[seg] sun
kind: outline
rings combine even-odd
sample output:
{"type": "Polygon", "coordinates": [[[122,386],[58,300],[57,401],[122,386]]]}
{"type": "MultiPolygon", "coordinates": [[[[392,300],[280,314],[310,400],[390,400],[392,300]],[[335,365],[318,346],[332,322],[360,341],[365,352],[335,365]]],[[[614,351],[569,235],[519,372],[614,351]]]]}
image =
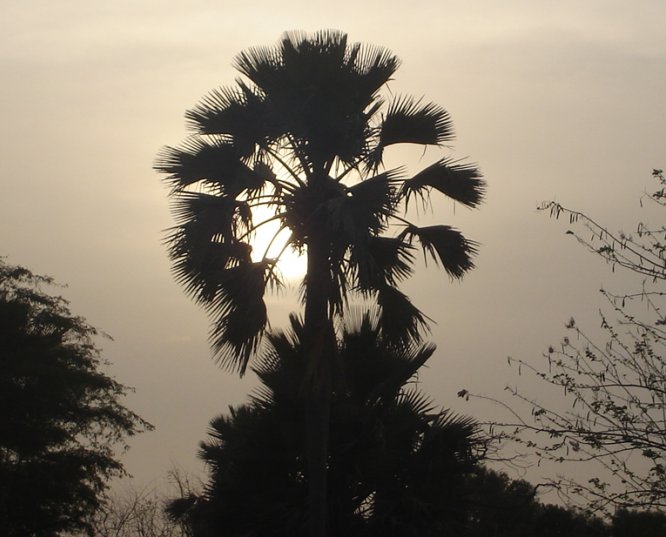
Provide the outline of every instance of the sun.
{"type": "Polygon", "coordinates": [[[305,255],[299,254],[288,247],[281,256],[278,265],[279,271],[284,280],[290,283],[302,280],[306,273],[307,267],[307,260],[305,255]]]}
{"type": "MultiPolygon", "coordinates": [[[[301,255],[290,247],[286,245],[290,235],[290,231],[286,230],[279,232],[279,223],[275,220],[260,226],[256,231],[252,243],[252,261],[259,261],[263,258],[280,258],[277,265],[278,273],[286,283],[293,283],[302,279],[306,273],[307,265],[306,255],[301,255]]],[[[254,207],[253,212],[253,221],[260,222],[267,220],[274,215],[271,211],[262,207],[254,207]]]]}

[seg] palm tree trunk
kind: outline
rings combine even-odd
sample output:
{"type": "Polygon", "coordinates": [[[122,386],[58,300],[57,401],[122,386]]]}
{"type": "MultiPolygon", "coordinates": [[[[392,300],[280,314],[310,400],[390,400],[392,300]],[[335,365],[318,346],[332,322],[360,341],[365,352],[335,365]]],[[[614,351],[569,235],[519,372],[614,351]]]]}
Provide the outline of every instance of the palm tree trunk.
{"type": "Polygon", "coordinates": [[[331,367],[336,349],[335,338],[328,308],[328,301],[331,287],[328,245],[324,237],[318,234],[308,240],[308,262],[305,293],[306,298],[304,322],[306,360],[308,360],[307,373],[303,390],[305,406],[306,434],[306,448],[308,476],[309,537],[326,537],[327,519],[327,464],[331,395],[331,367]]]}
{"type": "Polygon", "coordinates": [[[309,537],[326,537],[327,519],[327,464],[330,406],[330,398],[322,394],[318,395],[313,394],[305,399],[306,404],[307,454],[308,482],[308,515],[309,537]]]}

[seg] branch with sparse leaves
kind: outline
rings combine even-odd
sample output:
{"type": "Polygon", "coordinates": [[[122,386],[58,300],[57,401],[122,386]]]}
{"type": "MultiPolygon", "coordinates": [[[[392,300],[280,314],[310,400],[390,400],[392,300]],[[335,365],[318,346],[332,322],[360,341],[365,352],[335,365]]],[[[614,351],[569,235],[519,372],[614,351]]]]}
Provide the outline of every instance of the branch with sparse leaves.
{"type": "MultiPolygon", "coordinates": [[[[517,365],[519,375],[525,371],[541,381],[561,390],[567,406],[563,409],[544,403],[521,389],[507,388],[519,403],[515,406],[495,401],[511,411],[511,417],[507,422],[493,424],[496,434],[519,445],[542,461],[565,462],[597,462],[606,477],[594,477],[585,482],[575,479],[559,478],[553,481],[562,495],[570,500],[583,498],[591,510],[609,511],[617,507],[666,508],[666,335],[663,302],[666,292],[661,286],[666,277],[665,247],[660,241],[666,230],[663,226],[654,230],[640,223],[636,237],[612,233],[585,214],[565,208],[552,201],[541,206],[556,218],[567,213],[571,223],[578,223],[592,233],[591,239],[584,239],[581,233],[570,231],[584,246],[613,265],[618,265],[646,278],[639,291],[621,294],[600,290],[609,305],[608,312],[600,311],[601,327],[604,337],[600,340],[578,326],[572,318],[565,326],[572,334],[564,338],[559,346],[549,346],[544,356],[546,364],[539,366],[509,358],[510,365],[517,365]],[[524,407],[530,408],[529,418],[517,409],[524,407]]],[[[654,170],[653,174],[661,189],[646,196],[663,206],[665,181],[662,170],[654,170]]],[[[480,397],[463,390],[458,394],[466,398],[480,397]]]]}
{"type": "MultiPolygon", "coordinates": [[[[569,230],[567,233],[575,236],[577,240],[592,252],[600,256],[612,265],[612,270],[619,266],[655,280],[666,280],[666,243],[664,239],[666,235],[666,226],[652,228],[642,222],[638,223],[635,234],[627,234],[623,231],[613,232],[584,213],[570,209],[554,201],[547,201],[540,206],[539,210],[548,211],[551,217],[558,219],[563,215],[569,218],[571,224],[579,223],[592,235],[588,238],[578,231],[569,230]]],[[[645,194],[641,201],[641,207],[645,198],[660,205],[664,205],[666,197],[666,181],[662,169],[653,169],[652,176],[659,182],[659,189],[654,192],[645,194]]]]}

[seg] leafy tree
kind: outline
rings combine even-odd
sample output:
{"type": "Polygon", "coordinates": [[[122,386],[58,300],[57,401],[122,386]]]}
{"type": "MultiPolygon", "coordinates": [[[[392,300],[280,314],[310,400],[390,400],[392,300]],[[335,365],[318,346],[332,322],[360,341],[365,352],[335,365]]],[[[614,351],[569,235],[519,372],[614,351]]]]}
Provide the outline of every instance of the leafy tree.
{"type": "Polygon", "coordinates": [[[100,371],[106,365],[93,341],[98,332],[82,319],[71,314],[65,299],[45,293],[41,287],[54,284],[50,278],[33,274],[25,268],[9,265],[0,259],[0,533],[11,537],[26,536],[47,537],[61,535],[66,531],[87,528],[86,517],[100,505],[108,478],[125,473],[112,448],[126,438],[151,426],[119,402],[128,389],[100,371]]]}
{"type": "Polygon", "coordinates": [[[632,510],[621,509],[614,514],[612,522],[613,530],[612,537],[633,537],[637,536],[644,537],[661,537],[666,534],[666,513],[653,511],[644,512],[632,510]]]}
{"type": "MultiPolygon", "coordinates": [[[[472,420],[438,411],[410,382],[432,354],[435,347],[411,345],[398,348],[387,345],[376,322],[365,316],[359,326],[345,329],[339,343],[339,360],[332,398],[328,493],[328,529],[332,535],[437,535],[460,532],[466,527],[465,482],[485,446],[472,420]]],[[[211,438],[202,445],[200,455],[211,471],[203,495],[184,495],[171,504],[170,513],[189,524],[195,537],[214,535],[307,535],[307,481],[301,400],[293,388],[307,374],[308,360],[303,344],[304,326],[293,317],[291,332],[269,334],[267,348],[254,370],[263,382],[249,404],[236,407],[211,422],[211,438]]]]}
{"type": "Polygon", "coordinates": [[[481,537],[485,536],[516,535],[529,535],[533,529],[536,503],[536,488],[524,480],[511,480],[506,474],[482,468],[478,468],[476,472],[469,478],[467,485],[472,507],[470,515],[471,522],[469,535],[481,537]]]}
{"type": "Polygon", "coordinates": [[[221,363],[244,372],[265,331],[268,319],[264,298],[265,289],[281,284],[276,262],[288,247],[307,256],[307,272],[303,282],[305,344],[310,365],[301,390],[306,398],[312,534],[323,535],[325,523],[326,455],[333,364],[336,360],[333,318],[339,316],[354,295],[377,300],[382,336],[398,345],[418,340],[427,319],[397,287],[410,273],[416,244],[453,278],[460,278],[472,267],[476,244],[446,224],[420,227],[400,216],[410,201],[427,204],[433,189],[468,207],[476,207],[483,199],[484,183],[477,168],[445,156],[413,176],[401,168],[383,169],[385,149],[403,143],[438,147],[454,138],[450,115],[440,106],[407,96],[382,97],[380,92],[399,67],[399,59],[385,49],[349,43],[345,33],[324,30],[311,36],[288,32],[277,46],[252,48],[236,56],[235,66],[244,77],[233,86],[214,90],[185,115],[194,132],[180,148],[165,147],[156,161],[155,169],[168,175],[177,223],[167,238],[175,275],[192,297],[208,310],[213,320],[210,340],[221,363]],[[280,252],[251,252],[252,236],[270,221],[289,236],[280,252]],[[271,209],[270,217],[255,221],[259,207],[271,209]]]}
{"type": "MultiPolygon", "coordinates": [[[[547,367],[539,368],[519,360],[519,367],[530,371],[543,381],[562,388],[571,405],[567,411],[554,408],[521,391],[513,394],[530,405],[532,417],[513,424],[505,433],[523,443],[540,457],[556,461],[595,461],[603,465],[605,475],[585,481],[561,479],[555,482],[565,494],[582,495],[592,510],[611,510],[615,508],[666,508],[666,333],[666,318],[662,312],[666,274],[665,246],[663,242],[666,226],[652,228],[642,223],[638,225],[636,234],[614,233],[584,214],[550,201],[542,207],[555,217],[568,216],[571,224],[583,225],[583,232],[568,231],[593,253],[600,256],[614,267],[618,266],[645,278],[639,291],[626,294],[617,294],[601,289],[612,308],[613,315],[601,313],[601,325],[607,336],[602,342],[589,335],[571,319],[566,327],[574,334],[564,338],[560,346],[550,346],[546,354],[547,367]]],[[[661,170],[654,170],[653,175],[659,184],[659,189],[646,197],[653,202],[664,206],[666,181],[661,170]]]]}
{"type": "Polygon", "coordinates": [[[565,507],[540,503],[537,498],[537,488],[526,481],[510,479],[506,474],[479,467],[466,483],[469,510],[467,531],[463,533],[464,537],[531,537],[535,536],[546,537],[608,537],[613,534],[609,525],[602,520],[565,507]]]}

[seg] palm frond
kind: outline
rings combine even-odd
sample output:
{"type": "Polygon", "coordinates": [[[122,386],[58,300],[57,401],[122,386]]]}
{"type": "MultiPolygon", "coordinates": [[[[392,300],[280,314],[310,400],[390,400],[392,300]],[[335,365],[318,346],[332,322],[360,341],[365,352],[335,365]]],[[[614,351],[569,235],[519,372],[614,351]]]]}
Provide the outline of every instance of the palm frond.
{"type": "Polygon", "coordinates": [[[249,395],[249,399],[251,404],[259,408],[270,409],[275,403],[275,392],[266,382],[270,381],[269,377],[263,378],[259,375],[262,384],[255,388],[249,395]]]}
{"type": "Polygon", "coordinates": [[[213,90],[207,95],[192,109],[187,111],[185,115],[187,124],[199,134],[212,135],[230,135],[241,156],[248,157],[253,154],[255,146],[264,147],[272,134],[270,116],[267,112],[265,98],[260,92],[254,91],[242,81],[237,81],[237,87],[224,87],[213,90]]]}
{"type": "Polygon", "coordinates": [[[342,191],[339,196],[333,197],[326,203],[325,210],[329,230],[341,239],[351,244],[363,242],[369,234],[377,234],[385,229],[388,220],[395,210],[396,204],[394,184],[399,180],[400,169],[388,171],[360,182],[346,189],[346,195],[342,191]]]}
{"type": "Polygon", "coordinates": [[[380,128],[379,143],[382,148],[397,143],[410,143],[428,145],[435,145],[454,139],[452,121],[448,113],[441,107],[433,103],[424,103],[409,96],[400,96],[391,102],[380,128]]]}
{"type": "Polygon", "coordinates": [[[413,260],[412,247],[396,237],[371,237],[367,245],[367,250],[369,255],[373,261],[375,269],[382,273],[384,277],[384,281],[390,285],[394,285],[399,281],[404,279],[411,275],[413,260]]]}
{"type": "Polygon", "coordinates": [[[280,352],[275,349],[274,342],[285,338],[284,332],[280,331],[276,331],[266,334],[266,340],[263,346],[262,351],[256,359],[251,371],[256,374],[265,385],[265,377],[269,376],[279,369],[282,360],[280,352]]]}
{"type": "Polygon", "coordinates": [[[377,302],[380,309],[379,325],[381,329],[382,336],[389,344],[404,345],[421,340],[421,330],[428,330],[427,317],[413,305],[407,296],[394,287],[387,285],[377,291],[377,302]]]}
{"type": "Polygon", "coordinates": [[[402,366],[395,377],[395,383],[399,382],[402,387],[408,380],[414,376],[417,372],[432,356],[436,350],[436,345],[433,343],[418,344],[413,342],[397,350],[397,356],[402,366]]]}
{"type": "Polygon", "coordinates": [[[270,165],[266,162],[259,158],[254,162],[253,171],[258,177],[262,177],[266,181],[272,184],[278,193],[281,188],[278,182],[276,173],[270,165]]]}
{"type": "Polygon", "coordinates": [[[478,433],[479,429],[479,424],[474,418],[467,416],[455,413],[450,410],[445,410],[439,413],[438,413],[433,423],[439,427],[442,428],[458,429],[462,431],[467,431],[470,436],[478,433]]]}
{"type": "Polygon", "coordinates": [[[350,48],[347,60],[348,64],[356,75],[355,83],[358,88],[357,92],[367,100],[366,105],[370,103],[371,99],[380,88],[389,81],[400,65],[400,60],[389,50],[382,47],[354,44],[350,48]]]}
{"type": "Polygon", "coordinates": [[[366,242],[352,246],[349,258],[349,270],[359,290],[364,291],[370,291],[378,289],[387,284],[395,286],[397,282],[406,278],[412,273],[412,266],[413,260],[412,247],[400,238],[372,236],[366,242]]]}
{"type": "Polygon", "coordinates": [[[359,234],[365,235],[369,231],[377,233],[383,229],[387,220],[395,210],[395,200],[393,182],[395,172],[391,171],[361,182],[347,189],[347,195],[342,200],[339,226],[350,238],[359,234]]]}
{"type": "Polygon", "coordinates": [[[436,264],[440,263],[449,275],[453,278],[459,279],[463,277],[466,272],[474,268],[473,258],[477,251],[477,243],[466,239],[459,231],[449,226],[443,225],[420,227],[410,225],[399,235],[410,243],[415,238],[419,240],[427,263],[428,256],[432,258],[436,264]]]}
{"type": "Polygon", "coordinates": [[[359,43],[348,44],[348,34],[335,30],[322,30],[310,36],[302,32],[289,32],[284,35],[280,46],[281,60],[278,65],[288,68],[293,74],[305,75],[312,83],[325,81],[334,85],[330,89],[331,95],[343,86],[348,90],[343,97],[344,101],[355,108],[368,106],[377,90],[387,82],[399,66],[399,59],[388,50],[382,47],[364,45],[359,43]]]}
{"type": "Polygon", "coordinates": [[[338,328],[342,335],[341,340],[343,344],[357,335],[369,333],[371,338],[377,339],[379,336],[379,310],[375,305],[355,304],[348,307],[340,319],[338,328]]]}
{"type": "Polygon", "coordinates": [[[243,233],[252,228],[252,214],[250,206],[247,202],[227,197],[198,192],[185,191],[176,194],[172,208],[172,213],[178,225],[184,227],[199,224],[201,230],[213,230],[215,235],[228,242],[232,242],[243,233]]]}
{"type": "Polygon", "coordinates": [[[429,195],[430,189],[434,189],[470,208],[475,208],[482,202],[485,194],[486,184],[480,172],[473,164],[462,164],[452,159],[444,158],[423,170],[413,177],[404,182],[401,194],[405,196],[407,204],[412,195],[417,195],[424,199],[429,195]]]}
{"type": "Polygon", "coordinates": [[[267,262],[258,262],[239,265],[214,274],[210,283],[211,293],[204,305],[214,320],[210,335],[210,339],[214,352],[220,363],[229,368],[238,370],[241,374],[245,372],[250,356],[257,348],[268,322],[264,296],[267,285],[281,285],[273,275],[267,262]]]}
{"type": "Polygon", "coordinates": [[[188,517],[199,500],[198,496],[192,493],[187,493],[182,497],[168,500],[168,501],[164,509],[167,516],[170,521],[186,524],[188,523],[188,517]]]}
{"type": "Polygon", "coordinates": [[[289,316],[289,321],[293,336],[292,340],[295,345],[299,341],[303,341],[304,336],[305,338],[304,322],[303,318],[299,315],[292,312],[289,316]]]}
{"type": "Polygon", "coordinates": [[[367,121],[373,118],[381,109],[384,106],[385,102],[381,97],[375,97],[371,102],[370,106],[366,109],[364,113],[367,121]]]}
{"type": "Polygon", "coordinates": [[[347,194],[356,199],[359,204],[370,204],[382,209],[384,213],[388,215],[394,207],[395,201],[394,197],[396,184],[403,181],[404,168],[400,167],[385,172],[363,180],[353,185],[347,189],[347,194]]]}
{"type": "MultiPolygon", "coordinates": [[[[417,345],[413,341],[408,344],[393,348],[390,357],[390,361],[392,366],[386,373],[383,378],[377,378],[375,382],[375,387],[372,393],[368,397],[369,400],[388,400],[395,399],[401,392],[406,383],[415,376],[417,372],[427,361],[433,354],[436,348],[434,344],[417,345]]],[[[387,350],[383,350],[381,358],[383,362],[389,361],[389,356],[385,356],[387,350]]]]}
{"type": "Polygon", "coordinates": [[[263,46],[259,47],[252,47],[238,54],[234,60],[234,67],[254,83],[260,89],[264,91],[266,87],[270,87],[272,81],[275,75],[282,66],[282,55],[279,47],[274,47],[263,46]]]}
{"type": "Polygon", "coordinates": [[[474,418],[456,414],[449,410],[443,410],[434,417],[432,424],[423,439],[422,451],[426,454],[440,452],[444,449],[455,455],[460,462],[469,462],[475,459],[474,451],[483,445],[486,440],[483,435],[478,423],[474,418]]]}
{"type": "Polygon", "coordinates": [[[301,342],[298,336],[291,330],[287,331],[279,330],[269,332],[266,336],[266,341],[253,369],[263,382],[270,384],[266,379],[277,373],[287,363],[292,364],[300,361],[301,353],[301,342]]]}
{"type": "Polygon", "coordinates": [[[191,295],[198,303],[206,303],[210,294],[210,282],[214,280],[214,274],[237,265],[250,262],[251,245],[240,241],[230,242],[218,242],[206,239],[207,233],[199,232],[198,225],[191,225],[186,227],[178,228],[167,239],[169,255],[173,262],[172,268],[176,281],[184,286],[186,294],[191,295]]]}
{"type": "Polygon", "coordinates": [[[317,32],[310,37],[305,32],[297,31],[287,32],[282,36],[281,49],[283,64],[307,68],[314,67],[322,72],[340,69],[344,65],[347,49],[347,34],[334,30],[323,30],[317,32]]]}
{"type": "Polygon", "coordinates": [[[415,389],[410,389],[402,392],[398,398],[397,404],[407,407],[413,415],[425,417],[432,414],[435,410],[435,406],[431,398],[425,394],[415,389]]]}
{"type": "Polygon", "coordinates": [[[266,169],[254,170],[248,167],[239,157],[238,149],[230,139],[222,137],[211,139],[204,139],[197,136],[192,136],[180,148],[164,147],[158,155],[154,167],[157,171],[168,174],[164,181],[172,187],[172,192],[176,192],[198,182],[202,181],[215,190],[233,197],[245,190],[254,190],[261,189],[265,181],[270,178],[266,169]]]}

